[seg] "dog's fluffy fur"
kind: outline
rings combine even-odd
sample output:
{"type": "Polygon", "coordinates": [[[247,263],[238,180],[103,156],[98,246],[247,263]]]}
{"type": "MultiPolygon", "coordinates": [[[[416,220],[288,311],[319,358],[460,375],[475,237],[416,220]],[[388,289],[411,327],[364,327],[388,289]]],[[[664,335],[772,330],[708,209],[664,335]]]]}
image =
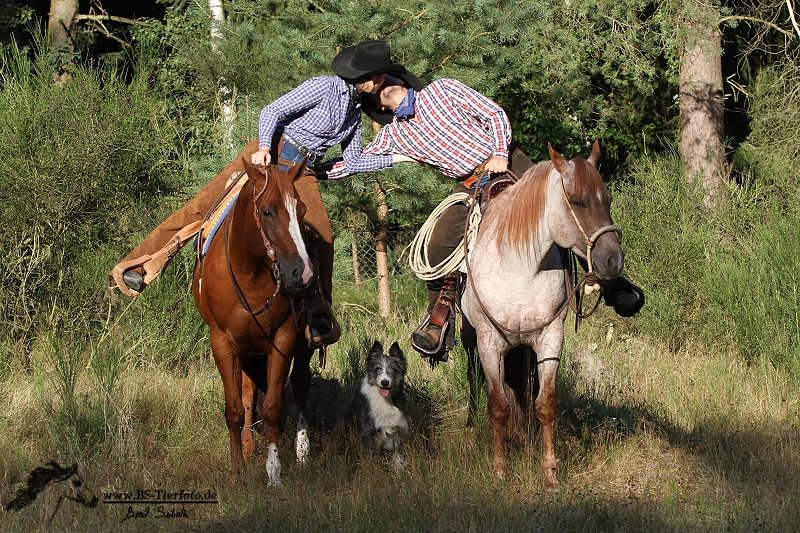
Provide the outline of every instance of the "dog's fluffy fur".
{"type": "Polygon", "coordinates": [[[358,428],[365,437],[371,440],[377,448],[392,454],[396,468],[406,465],[401,451],[403,438],[408,428],[408,423],[404,414],[405,404],[403,385],[407,364],[403,353],[396,341],[391,345],[388,355],[384,353],[382,345],[376,340],[367,356],[366,374],[361,378],[353,403],[353,411],[357,419],[358,428]]]}

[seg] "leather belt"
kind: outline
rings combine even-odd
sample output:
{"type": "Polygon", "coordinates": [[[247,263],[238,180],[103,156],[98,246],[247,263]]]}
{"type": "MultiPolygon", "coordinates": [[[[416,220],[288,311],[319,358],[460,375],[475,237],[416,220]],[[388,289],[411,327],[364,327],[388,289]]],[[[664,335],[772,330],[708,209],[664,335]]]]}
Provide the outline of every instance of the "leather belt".
{"type": "Polygon", "coordinates": [[[291,145],[303,156],[308,158],[308,164],[313,163],[316,159],[317,156],[316,153],[310,150],[293,139],[289,135],[284,132],[282,135],[283,140],[291,145]]]}

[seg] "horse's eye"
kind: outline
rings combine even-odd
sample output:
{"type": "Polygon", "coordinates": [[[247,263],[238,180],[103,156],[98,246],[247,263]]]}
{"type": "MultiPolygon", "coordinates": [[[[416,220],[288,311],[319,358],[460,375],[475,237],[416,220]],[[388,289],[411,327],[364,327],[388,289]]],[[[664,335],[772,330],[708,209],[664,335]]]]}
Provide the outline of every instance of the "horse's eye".
{"type": "Polygon", "coordinates": [[[571,200],[571,205],[572,203],[573,207],[583,209],[587,207],[587,205],[585,201],[581,199],[575,199],[571,200]]]}
{"type": "Polygon", "coordinates": [[[261,211],[261,215],[265,218],[271,218],[275,216],[274,210],[270,209],[264,209],[262,210],[261,211]]]}

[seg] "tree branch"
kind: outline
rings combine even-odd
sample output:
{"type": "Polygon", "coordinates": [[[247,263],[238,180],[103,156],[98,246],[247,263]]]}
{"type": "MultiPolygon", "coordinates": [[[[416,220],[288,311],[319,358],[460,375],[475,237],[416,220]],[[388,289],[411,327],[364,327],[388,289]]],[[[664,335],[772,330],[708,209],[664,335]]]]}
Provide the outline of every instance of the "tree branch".
{"type": "Polygon", "coordinates": [[[411,18],[385,33],[384,38],[401,29],[409,24],[425,15],[428,11],[428,9],[424,9],[419,13],[411,17],[411,18]]]}
{"type": "MultiPolygon", "coordinates": [[[[754,17],[744,16],[726,16],[728,17],[723,17],[718,20],[718,25],[731,20],[744,20],[750,22],[754,22],[764,24],[787,36],[791,39],[795,38],[792,32],[783,29],[771,22],[763,19],[759,19],[754,17]]],[[[787,0],[788,5],[789,0],[787,0]]]]}
{"type": "Polygon", "coordinates": [[[76,23],[82,21],[101,22],[108,21],[121,23],[128,24],[137,24],[137,20],[109,15],[103,14],[105,15],[76,15],[74,19],[76,23]]]}
{"type": "Polygon", "coordinates": [[[793,26],[798,35],[799,39],[800,37],[800,27],[798,24],[797,20],[795,19],[794,12],[792,6],[791,0],[786,0],[787,7],[789,12],[789,16],[793,26]]]}

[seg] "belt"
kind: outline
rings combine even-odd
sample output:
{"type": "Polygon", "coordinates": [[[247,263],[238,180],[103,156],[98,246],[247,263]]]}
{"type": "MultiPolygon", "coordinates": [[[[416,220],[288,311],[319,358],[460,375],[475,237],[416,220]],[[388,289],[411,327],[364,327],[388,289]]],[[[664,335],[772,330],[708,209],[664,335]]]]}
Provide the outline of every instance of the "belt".
{"type": "Polygon", "coordinates": [[[303,156],[308,158],[308,163],[312,163],[316,160],[317,154],[299,143],[293,139],[287,134],[284,132],[282,135],[283,140],[291,145],[303,156]]]}

